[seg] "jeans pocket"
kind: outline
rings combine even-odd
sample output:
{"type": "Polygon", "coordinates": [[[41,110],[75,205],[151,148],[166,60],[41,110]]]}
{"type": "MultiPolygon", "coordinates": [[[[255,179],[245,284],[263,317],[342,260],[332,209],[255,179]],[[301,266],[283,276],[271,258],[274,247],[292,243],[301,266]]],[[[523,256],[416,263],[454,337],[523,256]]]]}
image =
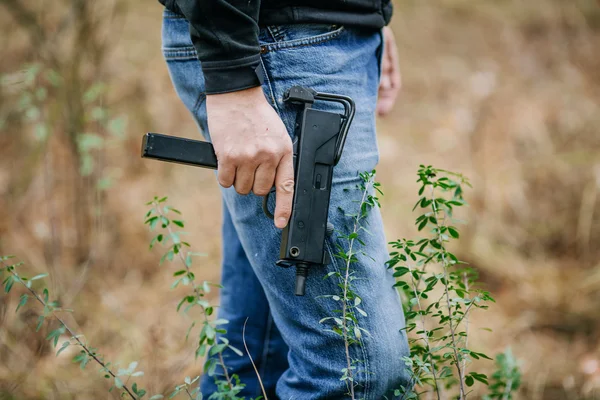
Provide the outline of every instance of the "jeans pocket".
{"type": "Polygon", "coordinates": [[[163,55],[166,60],[180,60],[197,59],[197,54],[190,37],[188,21],[181,15],[165,9],[163,14],[162,33],[162,49],[163,55]]]}
{"type": "Polygon", "coordinates": [[[262,53],[273,51],[321,44],[331,40],[339,36],[344,30],[344,26],[328,24],[291,24],[287,25],[271,25],[262,29],[259,37],[262,53]]]}

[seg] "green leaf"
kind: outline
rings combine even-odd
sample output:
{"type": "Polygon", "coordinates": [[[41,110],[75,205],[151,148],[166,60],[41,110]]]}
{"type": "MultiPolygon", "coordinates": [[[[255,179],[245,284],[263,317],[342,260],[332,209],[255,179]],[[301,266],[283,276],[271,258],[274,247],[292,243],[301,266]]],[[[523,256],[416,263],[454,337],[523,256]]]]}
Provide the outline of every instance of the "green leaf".
{"type": "Polygon", "coordinates": [[[4,282],[5,282],[5,293],[9,293],[14,284],[14,281],[17,279],[13,276],[9,276],[4,282]]]}
{"type": "Polygon", "coordinates": [[[115,377],[115,381],[114,383],[116,387],[120,389],[123,388],[123,384],[122,380],[118,377],[115,377]]]}
{"type": "Polygon", "coordinates": [[[109,121],[108,125],[108,129],[110,133],[114,136],[118,138],[123,138],[125,134],[125,131],[127,123],[127,119],[125,117],[119,116],[121,117],[114,118],[109,121]]]}
{"type": "Polygon", "coordinates": [[[465,377],[465,382],[467,386],[471,387],[474,383],[474,378],[470,375],[465,377]]]}
{"type": "Polygon", "coordinates": [[[487,379],[487,375],[483,374],[476,373],[476,372],[469,373],[474,379],[487,385],[489,384],[487,379]]]}
{"type": "Polygon", "coordinates": [[[211,339],[215,339],[214,338],[216,334],[215,329],[211,325],[207,323],[205,326],[205,331],[207,338],[211,339]]]}
{"type": "Polygon", "coordinates": [[[82,133],[77,136],[77,142],[79,151],[83,152],[87,152],[94,149],[99,149],[103,147],[104,143],[104,138],[96,133],[82,133]]]}
{"type": "Polygon", "coordinates": [[[448,229],[448,231],[453,238],[459,238],[459,234],[456,228],[449,226],[448,229]]]}
{"type": "Polygon", "coordinates": [[[27,303],[29,297],[28,294],[22,294],[20,298],[20,301],[17,307],[15,312],[16,312],[23,306],[27,303]]]}
{"type": "Polygon", "coordinates": [[[48,274],[47,273],[44,273],[37,275],[31,278],[30,277],[30,281],[32,281],[44,278],[48,276],[48,274]]]}
{"type": "Polygon", "coordinates": [[[60,349],[57,351],[56,356],[57,356],[63,351],[70,346],[71,343],[68,341],[64,341],[60,349]]]}
{"type": "Polygon", "coordinates": [[[42,123],[39,123],[35,125],[34,131],[34,135],[37,141],[45,141],[48,136],[48,129],[46,125],[42,123]]]}
{"type": "Polygon", "coordinates": [[[41,328],[44,322],[45,317],[43,316],[45,315],[40,315],[38,318],[38,323],[36,327],[36,332],[38,332],[41,328]]]}
{"type": "Polygon", "coordinates": [[[492,360],[493,359],[483,353],[479,353],[471,351],[470,350],[471,357],[472,355],[475,359],[476,357],[476,356],[490,360],[492,360]]]}
{"type": "Polygon", "coordinates": [[[410,271],[410,269],[406,267],[396,267],[393,276],[396,277],[400,277],[404,275],[410,271]]]}
{"type": "Polygon", "coordinates": [[[89,103],[93,102],[99,98],[106,90],[106,86],[104,83],[98,82],[99,83],[94,83],[84,94],[83,98],[84,102],[89,103]]]}
{"type": "Polygon", "coordinates": [[[149,400],[159,400],[164,398],[164,396],[160,394],[157,395],[151,396],[149,400]]]}
{"type": "Polygon", "coordinates": [[[173,223],[178,226],[183,228],[184,226],[184,222],[180,220],[172,220],[173,223]]]}
{"type": "Polygon", "coordinates": [[[197,349],[195,354],[196,358],[199,356],[204,357],[206,353],[207,345],[205,344],[200,344],[197,349]]]}
{"type": "Polygon", "coordinates": [[[60,326],[60,327],[49,333],[47,337],[46,336],[46,340],[53,340],[53,344],[55,348],[56,347],[58,342],[59,337],[64,333],[65,333],[66,329],[64,326],[60,326]]]}
{"type": "Polygon", "coordinates": [[[235,347],[231,345],[226,346],[235,353],[240,356],[244,356],[243,355],[242,351],[241,351],[235,347]]]}
{"type": "Polygon", "coordinates": [[[367,317],[367,313],[365,311],[358,307],[355,307],[355,308],[359,313],[365,317],[367,317]]]}

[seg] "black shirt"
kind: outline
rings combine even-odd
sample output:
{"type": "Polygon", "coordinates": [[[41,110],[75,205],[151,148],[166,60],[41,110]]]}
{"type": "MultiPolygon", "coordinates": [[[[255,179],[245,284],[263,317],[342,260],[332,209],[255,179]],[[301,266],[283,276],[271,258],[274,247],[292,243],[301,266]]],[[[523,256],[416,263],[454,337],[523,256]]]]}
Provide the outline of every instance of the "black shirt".
{"type": "Polygon", "coordinates": [[[260,62],[260,48],[258,40],[259,26],[301,23],[328,23],[372,29],[380,29],[389,22],[392,12],[391,0],[162,0],[158,0],[172,11],[182,14],[189,21],[191,38],[202,66],[207,94],[227,93],[261,85],[259,79],[255,71],[260,62]]]}

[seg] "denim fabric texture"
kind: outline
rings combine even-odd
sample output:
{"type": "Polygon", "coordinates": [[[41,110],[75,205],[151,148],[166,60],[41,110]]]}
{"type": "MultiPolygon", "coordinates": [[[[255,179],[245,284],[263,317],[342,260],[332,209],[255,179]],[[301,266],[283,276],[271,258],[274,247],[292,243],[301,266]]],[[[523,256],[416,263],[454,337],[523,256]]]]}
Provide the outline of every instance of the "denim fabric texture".
{"type": "MultiPolygon", "coordinates": [[[[223,261],[221,303],[219,317],[229,320],[227,336],[233,346],[243,350],[242,327],[247,318],[246,340],[270,398],[309,400],[348,398],[346,384],[340,380],[346,361],[343,339],[327,330],[328,325],[318,323],[322,318],[335,315],[340,303],[318,296],[339,294],[339,280],[324,277],[328,272],[345,270],[344,262],[333,256],[338,245],[347,250],[348,241],[338,239],[336,233],[328,237],[326,245],[333,261],[329,265],[311,268],[304,297],[294,296],[295,270],[276,267],[282,234],[262,212],[262,198],[251,194],[243,197],[230,188],[223,190],[223,261]]],[[[338,231],[350,234],[353,221],[347,214],[356,212],[362,193],[355,188],[360,181],[358,173],[374,169],[378,161],[375,125],[375,112],[382,46],[382,32],[361,30],[326,24],[265,26],[260,32],[261,62],[266,78],[262,87],[266,97],[282,119],[292,139],[298,108],[282,102],[284,90],[295,85],[302,85],[318,91],[351,96],[356,103],[356,112],[341,160],[334,170],[329,219],[338,231]]],[[[358,360],[356,398],[368,400],[393,399],[393,390],[408,385],[409,377],[402,357],[409,355],[403,313],[391,272],[385,266],[388,255],[380,211],[374,208],[367,218],[369,234],[361,233],[369,257],[359,256],[359,262],[351,265],[359,279],[353,283],[368,316],[356,315],[360,325],[371,333],[362,336],[360,345],[351,346],[351,357],[358,360]]],[[[190,39],[187,21],[177,14],[165,10],[163,25],[163,51],[172,81],[179,96],[196,120],[205,139],[210,140],[207,124],[204,84],[201,67],[190,39]]],[[[226,351],[226,365],[247,385],[242,395],[252,399],[262,393],[248,358],[226,351]]],[[[215,389],[213,379],[204,375],[201,386],[206,399],[215,389]]],[[[317,108],[339,112],[337,106],[326,103],[315,103],[317,108]]],[[[270,207],[275,208],[272,196],[270,207]]]]}

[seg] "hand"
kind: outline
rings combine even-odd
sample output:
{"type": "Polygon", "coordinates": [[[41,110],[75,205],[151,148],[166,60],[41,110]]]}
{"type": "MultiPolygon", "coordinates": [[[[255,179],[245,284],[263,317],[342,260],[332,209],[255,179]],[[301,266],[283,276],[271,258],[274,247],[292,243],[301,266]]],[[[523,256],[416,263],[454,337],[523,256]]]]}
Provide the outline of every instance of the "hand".
{"type": "Polygon", "coordinates": [[[239,194],[247,194],[252,190],[254,194],[261,196],[267,195],[272,187],[276,186],[276,206],[274,215],[275,227],[282,229],[287,225],[291,212],[294,187],[293,153],[291,140],[281,119],[267,101],[260,86],[235,92],[207,96],[207,116],[210,135],[218,162],[218,183],[225,188],[233,186],[239,194]]]}
{"type": "Polygon", "coordinates": [[[383,28],[384,40],[384,51],[382,61],[382,69],[378,95],[377,110],[378,115],[383,116],[387,115],[392,109],[395,103],[399,91],[401,87],[401,79],[398,55],[394,36],[390,27],[383,28]]]}

